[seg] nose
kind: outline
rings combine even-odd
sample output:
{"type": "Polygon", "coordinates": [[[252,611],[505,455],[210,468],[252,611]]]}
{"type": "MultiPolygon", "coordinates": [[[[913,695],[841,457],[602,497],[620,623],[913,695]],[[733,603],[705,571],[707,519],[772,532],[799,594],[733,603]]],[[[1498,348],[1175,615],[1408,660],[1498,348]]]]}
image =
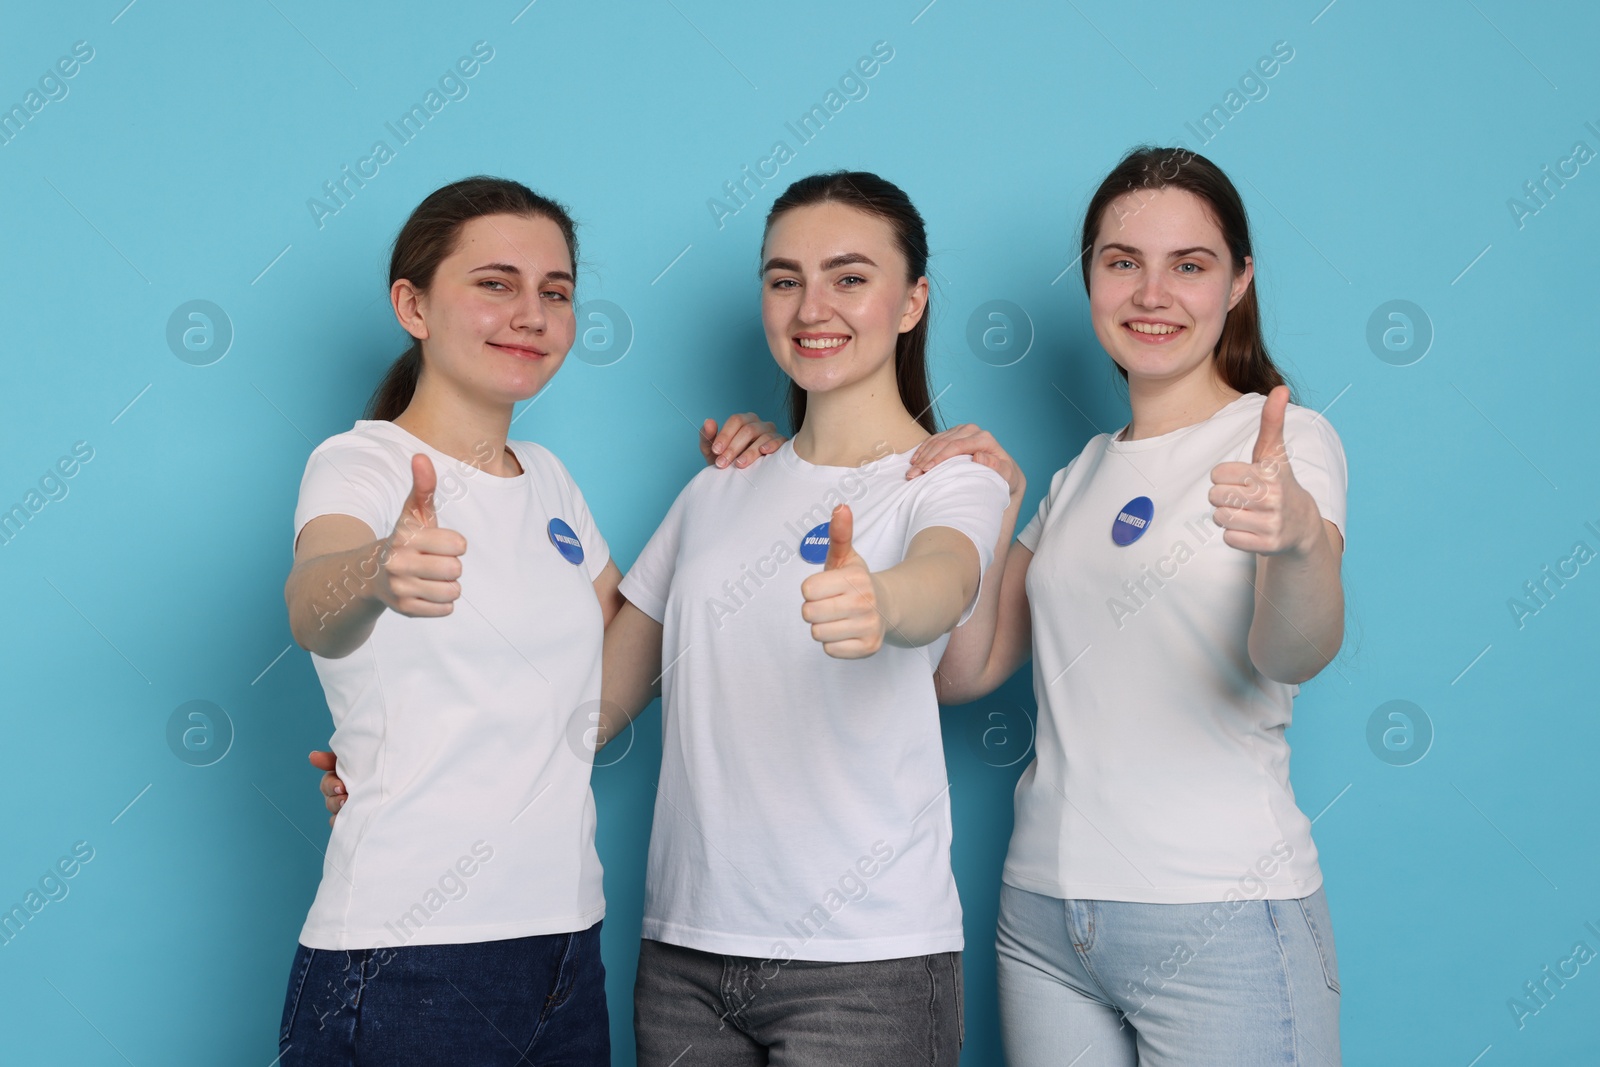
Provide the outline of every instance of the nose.
{"type": "Polygon", "coordinates": [[[833,316],[828,301],[827,287],[822,284],[809,284],[804,287],[798,313],[799,320],[807,324],[816,324],[826,321],[833,316]]]}
{"type": "Polygon", "coordinates": [[[1171,303],[1169,290],[1165,273],[1159,270],[1144,272],[1133,294],[1134,303],[1141,307],[1153,309],[1168,307],[1171,303]]]}
{"type": "Polygon", "coordinates": [[[544,332],[546,325],[546,310],[541,293],[534,290],[523,294],[514,307],[511,322],[512,328],[537,334],[544,332]]]}

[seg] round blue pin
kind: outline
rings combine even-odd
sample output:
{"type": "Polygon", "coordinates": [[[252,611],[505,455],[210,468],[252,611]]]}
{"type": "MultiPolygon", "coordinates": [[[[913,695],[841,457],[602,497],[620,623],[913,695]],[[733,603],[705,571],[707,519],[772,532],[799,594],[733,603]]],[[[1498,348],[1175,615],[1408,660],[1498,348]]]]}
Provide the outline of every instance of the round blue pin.
{"type": "Polygon", "coordinates": [[[1120,510],[1113,523],[1112,532],[1112,539],[1118,546],[1127,546],[1139,539],[1148,529],[1153,519],[1153,503],[1149,497],[1141,496],[1131,500],[1120,510]]]}
{"type": "Polygon", "coordinates": [[[829,548],[829,522],[823,522],[810,530],[802,537],[799,547],[799,554],[804,561],[814,564],[825,563],[829,548]]]}
{"type": "Polygon", "coordinates": [[[583,546],[573,530],[566,522],[559,518],[552,518],[548,525],[548,534],[551,542],[564,559],[575,565],[582,564],[584,557],[583,546]]]}

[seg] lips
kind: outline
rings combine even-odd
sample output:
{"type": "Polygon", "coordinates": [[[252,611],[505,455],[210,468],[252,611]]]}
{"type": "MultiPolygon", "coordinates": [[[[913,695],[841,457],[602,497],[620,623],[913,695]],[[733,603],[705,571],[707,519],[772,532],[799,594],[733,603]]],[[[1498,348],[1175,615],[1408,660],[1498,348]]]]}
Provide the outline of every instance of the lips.
{"type": "Polygon", "coordinates": [[[1170,343],[1184,332],[1186,327],[1176,324],[1151,320],[1130,320],[1122,324],[1124,330],[1140,343],[1151,344],[1161,344],[1170,343]]]}
{"type": "Polygon", "coordinates": [[[803,358],[816,359],[829,357],[839,352],[850,340],[849,335],[827,334],[801,334],[792,338],[792,346],[795,352],[803,358]]]}
{"type": "Polygon", "coordinates": [[[538,349],[527,346],[512,345],[487,342],[490,346],[515,357],[528,360],[537,360],[545,357],[549,354],[538,349]]]}

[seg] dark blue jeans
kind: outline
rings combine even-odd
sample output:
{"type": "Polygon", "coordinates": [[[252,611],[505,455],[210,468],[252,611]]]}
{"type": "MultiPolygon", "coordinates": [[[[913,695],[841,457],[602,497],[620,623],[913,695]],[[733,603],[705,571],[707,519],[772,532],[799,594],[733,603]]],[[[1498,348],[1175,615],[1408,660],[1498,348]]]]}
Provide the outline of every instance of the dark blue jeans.
{"type": "Polygon", "coordinates": [[[486,942],[344,951],[298,948],[291,971],[280,1033],[281,1067],[363,1067],[367,1065],[537,1065],[541,1067],[602,1067],[610,1062],[609,1029],[600,946],[600,923],[584,931],[486,942]]]}

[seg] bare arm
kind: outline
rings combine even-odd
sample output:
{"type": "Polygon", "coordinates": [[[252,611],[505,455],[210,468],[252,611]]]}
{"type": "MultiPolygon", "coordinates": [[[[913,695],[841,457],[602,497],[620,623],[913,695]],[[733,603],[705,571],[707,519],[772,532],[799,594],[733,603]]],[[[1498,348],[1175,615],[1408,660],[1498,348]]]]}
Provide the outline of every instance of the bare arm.
{"type": "Polygon", "coordinates": [[[1248,645],[1251,661],[1263,675],[1288,685],[1308,681],[1328,665],[1343,643],[1344,602],[1341,577],[1342,537],[1334,524],[1322,519],[1314,537],[1301,552],[1259,556],[1257,561],[1255,611],[1249,633],[1248,645]]]}
{"type": "Polygon", "coordinates": [[[292,634],[299,646],[330,659],[347,656],[365,642],[386,608],[410,617],[442,617],[450,614],[460,594],[459,580],[467,541],[459,532],[438,527],[433,498],[437,478],[431,462],[424,454],[412,458],[413,487],[389,536],[380,539],[366,523],[349,515],[326,515],[310,520],[302,530],[295,546],[295,562],[284,588],[292,634]]]}
{"type": "Polygon", "coordinates": [[[806,578],[802,584],[802,616],[827,654],[839,658],[863,658],[876,653],[885,642],[906,648],[926,645],[953,628],[978,589],[980,560],[976,548],[965,534],[949,527],[931,527],[914,535],[901,564],[873,574],[852,546],[853,516],[849,505],[838,505],[829,522],[829,552],[822,571],[806,578]]]}
{"type": "Polygon", "coordinates": [[[624,598],[606,632],[602,664],[600,744],[623,731],[661,692],[663,626],[624,598]]]}
{"type": "Polygon", "coordinates": [[[593,585],[602,613],[604,625],[609,628],[625,601],[619,589],[622,575],[614,560],[609,560],[601,575],[594,580],[593,585]]]}
{"type": "Polygon", "coordinates": [[[950,527],[933,527],[916,533],[908,547],[904,561],[872,577],[879,590],[879,603],[886,627],[885,642],[902,647],[920,647],[951,631],[979,590],[980,562],[978,551],[968,536],[950,527]]]}
{"type": "Polygon", "coordinates": [[[1033,553],[1022,545],[1014,542],[998,565],[1002,569],[997,578],[995,566],[990,569],[990,580],[972,617],[954,632],[933,678],[940,703],[953,705],[966,703],[987,695],[1008,680],[1032,655],[1031,617],[1025,582],[1033,553]]]}
{"type": "Polygon", "coordinates": [[[1006,479],[1010,492],[988,577],[971,617],[954,631],[934,677],[938,699],[945,704],[961,704],[980,698],[1002,685],[1031,656],[1031,619],[1025,583],[1033,552],[1012,540],[1027,482],[1020,468],[989,433],[974,425],[964,423],[930,437],[914,452],[908,477],[916,477],[952,456],[971,455],[974,461],[989,467],[1006,479]]]}
{"type": "Polygon", "coordinates": [[[1312,495],[1295,479],[1286,451],[1283,428],[1289,390],[1281,385],[1273,390],[1262,410],[1261,426],[1250,463],[1234,462],[1220,464],[1213,470],[1210,500],[1228,546],[1256,553],[1255,608],[1247,642],[1252,665],[1264,676],[1285,684],[1299,684],[1315,676],[1331,661],[1343,642],[1344,604],[1340,572],[1343,540],[1337,526],[1323,518],[1312,495]]]}
{"type": "Polygon", "coordinates": [[[295,562],[284,587],[292,637],[300,647],[328,658],[342,658],[364,643],[386,607],[371,589],[383,543],[364,522],[348,515],[326,515],[310,520],[303,529],[295,547],[295,562]]]}

